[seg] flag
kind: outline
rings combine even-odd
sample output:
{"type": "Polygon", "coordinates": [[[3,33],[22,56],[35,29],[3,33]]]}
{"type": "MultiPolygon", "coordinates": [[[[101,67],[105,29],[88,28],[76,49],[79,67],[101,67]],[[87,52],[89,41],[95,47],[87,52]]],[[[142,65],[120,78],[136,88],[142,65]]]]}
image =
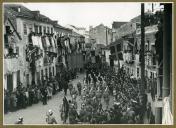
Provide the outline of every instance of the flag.
{"type": "Polygon", "coordinates": [[[26,56],[27,62],[28,60],[30,64],[33,60],[34,59],[33,56],[35,53],[37,49],[36,48],[31,46],[27,46],[26,52],[26,56]]]}

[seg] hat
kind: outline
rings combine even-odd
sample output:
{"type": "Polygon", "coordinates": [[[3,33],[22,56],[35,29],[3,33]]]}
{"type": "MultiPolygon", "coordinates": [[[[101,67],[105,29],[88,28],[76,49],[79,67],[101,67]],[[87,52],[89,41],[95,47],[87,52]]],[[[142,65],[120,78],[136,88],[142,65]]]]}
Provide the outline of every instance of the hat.
{"type": "Polygon", "coordinates": [[[131,101],[134,103],[136,103],[138,102],[132,99],[131,101]]]}
{"type": "Polygon", "coordinates": [[[131,110],[129,109],[131,108],[127,107],[127,111],[131,110]]]}
{"type": "Polygon", "coordinates": [[[49,111],[48,111],[50,115],[54,113],[53,112],[50,108],[49,111]]]}
{"type": "Polygon", "coordinates": [[[97,98],[94,96],[93,99],[94,100],[97,98]]]}
{"type": "Polygon", "coordinates": [[[19,117],[18,120],[21,121],[23,120],[23,117],[19,117]]]}
{"type": "Polygon", "coordinates": [[[120,105],[120,102],[114,102],[114,105],[120,105]]]}

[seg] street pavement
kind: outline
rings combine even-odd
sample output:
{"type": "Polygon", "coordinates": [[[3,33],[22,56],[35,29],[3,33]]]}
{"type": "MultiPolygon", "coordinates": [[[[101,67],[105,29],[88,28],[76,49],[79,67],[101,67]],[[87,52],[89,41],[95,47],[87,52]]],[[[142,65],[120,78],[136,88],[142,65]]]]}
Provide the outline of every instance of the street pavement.
{"type": "MultiPolygon", "coordinates": [[[[49,100],[47,105],[43,105],[42,102],[40,102],[37,104],[33,104],[32,106],[28,107],[25,109],[21,109],[15,112],[10,112],[4,115],[4,124],[13,124],[17,121],[19,117],[23,117],[24,121],[23,123],[26,124],[46,124],[46,114],[50,108],[51,109],[53,110],[53,114],[55,117],[58,124],[63,124],[60,117],[60,106],[62,102],[64,96],[64,92],[62,91],[52,97],[53,98],[49,100]]],[[[80,74],[77,79],[75,79],[72,81],[75,87],[79,80],[81,81],[79,82],[83,82],[83,80],[84,74],[80,74]]],[[[81,107],[81,99],[79,95],[77,98],[78,109],[78,113],[81,107]]],[[[69,90],[68,89],[67,96],[67,100],[71,100],[71,98],[69,90]]],[[[113,98],[111,97],[110,103],[110,107],[112,106],[113,98]]],[[[102,98],[103,106],[104,109],[105,105],[102,98]]]]}

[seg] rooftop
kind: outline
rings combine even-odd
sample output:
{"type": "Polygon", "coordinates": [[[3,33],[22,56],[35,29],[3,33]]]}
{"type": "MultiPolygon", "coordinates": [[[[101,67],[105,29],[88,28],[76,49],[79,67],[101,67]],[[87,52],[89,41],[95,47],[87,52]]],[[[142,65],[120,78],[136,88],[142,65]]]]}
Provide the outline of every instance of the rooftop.
{"type": "Polygon", "coordinates": [[[118,28],[122,25],[128,22],[122,22],[114,21],[112,25],[112,29],[113,28],[117,29],[118,28]]]}
{"type": "Polygon", "coordinates": [[[57,21],[52,20],[48,17],[44,15],[40,14],[40,12],[38,11],[32,11],[25,7],[25,6],[18,4],[4,4],[4,23],[7,19],[11,19],[10,20],[12,23],[15,29],[17,29],[17,27],[16,18],[19,17],[27,19],[41,22],[51,24],[55,26],[56,27],[72,31],[73,30],[62,26],[57,23],[57,21]]]}
{"type": "MultiPolygon", "coordinates": [[[[153,25],[145,27],[145,34],[154,33],[158,31],[158,25],[153,25]]],[[[136,31],[136,35],[140,35],[141,33],[141,29],[139,27],[136,31]]]]}
{"type": "Polygon", "coordinates": [[[72,31],[72,29],[65,27],[62,26],[58,24],[54,25],[54,27],[63,29],[67,30],[72,31]]]}
{"type": "Polygon", "coordinates": [[[40,12],[38,11],[32,11],[25,7],[25,6],[18,4],[4,4],[4,8],[6,12],[11,13],[13,13],[11,14],[15,17],[20,17],[32,20],[43,22],[53,24],[53,21],[49,18],[44,15],[40,14],[40,12]]]}

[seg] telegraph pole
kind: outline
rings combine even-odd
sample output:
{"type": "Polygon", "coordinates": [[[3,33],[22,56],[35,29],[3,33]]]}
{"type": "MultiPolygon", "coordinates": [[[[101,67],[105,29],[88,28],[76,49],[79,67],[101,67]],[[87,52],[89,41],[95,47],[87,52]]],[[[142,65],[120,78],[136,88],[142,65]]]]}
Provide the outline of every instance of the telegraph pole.
{"type": "Polygon", "coordinates": [[[162,95],[163,93],[163,98],[166,97],[168,97],[170,95],[171,77],[172,57],[171,59],[172,55],[172,50],[171,52],[172,48],[171,49],[172,45],[172,4],[164,4],[164,12],[163,33],[163,89],[162,87],[163,92],[162,95]]]}
{"type": "Polygon", "coordinates": [[[144,3],[141,3],[141,54],[140,52],[141,56],[141,92],[144,93],[144,88],[145,90],[144,86],[145,88],[145,58],[144,53],[145,39],[145,22],[144,7],[144,3]]]}
{"type": "Polygon", "coordinates": [[[108,45],[108,38],[107,31],[107,27],[105,25],[106,31],[106,45],[108,45]]]}

